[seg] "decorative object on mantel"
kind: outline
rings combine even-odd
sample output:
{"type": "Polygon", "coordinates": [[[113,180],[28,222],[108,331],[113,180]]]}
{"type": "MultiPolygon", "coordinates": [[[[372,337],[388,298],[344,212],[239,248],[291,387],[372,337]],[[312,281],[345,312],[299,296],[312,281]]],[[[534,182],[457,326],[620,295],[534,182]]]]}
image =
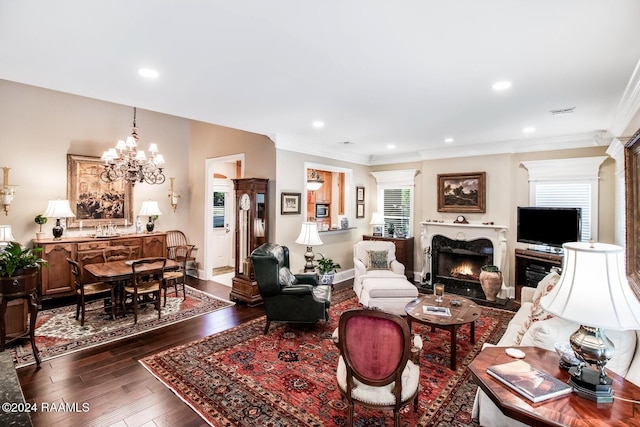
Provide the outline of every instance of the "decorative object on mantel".
{"type": "Polygon", "coordinates": [[[163,214],[159,209],[157,201],[147,200],[148,201],[143,201],[141,209],[139,213],[140,216],[148,216],[148,222],[146,226],[147,230],[150,234],[154,229],[154,220],[158,218],[156,217],[163,214]]]}
{"type": "Polygon", "coordinates": [[[304,257],[306,261],[304,269],[304,272],[312,272],[316,269],[313,263],[315,256],[312,250],[312,246],[322,245],[323,243],[320,238],[318,232],[318,226],[316,222],[303,222],[302,224],[300,233],[295,242],[306,246],[306,250],[304,257]]]}
{"type": "Polygon", "coordinates": [[[322,180],[318,173],[315,169],[310,169],[309,171],[308,169],[307,180],[307,190],[311,191],[315,191],[319,189],[323,184],[325,180],[322,180]]]}
{"type": "Polygon", "coordinates": [[[178,199],[181,197],[180,193],[174,190],[174,185],[175,177],[171,177],[169,178],[170,182],[170,189],[168,195],[170,201],[170,205],[175,213],[177,208],[178,203],[178,199]]]}
{"type": "Polygon", "coordinates": [[[3,184],[0,188],[0,204],[2,204],[4,211],[7,216],[14,197],[16,185],[9,185],[9,167],[2,167],[3,171],[3,184]]]}
{"type": "Polygon", "coordinates": [[[438,212],[473,212],[484,213],[486,210],[486,194],[485,190],[486,172],[475,172],[473,173],[443,174],[438,174],[437,178],[438,212]]]}
{"type": "Polygon", "coordinates": [[[46,212],[42,215],[48,218],[56,218],[56,225],[53,227],[52,232],[55,240],[60,240],[62,237],[65,228],[61,226],[61,218],[72,218],[76,216],[72,211],[69,204],[69,200],[64,200],[58,199],[56,200],[49,200],[46,212]]]}
{"type": "Polygon", "coordinates": [[[462,215],[458,215],[460,216],[457,216],[456,220],[454,220],[454,223],[467,224],[468,224],[468,222],[466,218],[462,215]]]}
{"type": "Polygon", "coordinates": [[[104,152],[101,158],[105,162],[103,171],[100,175],[101,179],[106,182],[113,182],[122,179],[134,186],[136,182],[145,182],[149,184],[161,184],[165,182],[162,165],[164,164],[164,156],[158,152],[157,144],[151,143],[148,149],[150,157],[148,160],[143,150],[137,149],[139,139],[138,137],[136,123],[136,107],[134,107],[133,124],[130,136],[125,141],[119,140],[116,147],[104,152]]]}
{"type": "Polygon", "coordinates": [[[481,271],[479,275],[479,280],[487,301],[496,301],[496,298],[501,289],[503,281],[502,273],[496,265],[485,265],[481,267],[481,271]]]}
{"type": "Polygon", "coordinates": [[[614,343],[605,335],[605,330],[619,331],[640,329],[640,303],[628,283],[625,271],[624,248],[613,244],[597,243],[591,242],[572,242],[563,244],[564,253],[562,274],[554,288],[540,300],[541,307],[548,312],[561,318],[582,325],[569,337],[571,346],[581,363],[577,366],[569,369],[570,376],[569,383],[580,396],[599,403],[611,403],[613,399],[612,380],[608,378],[604,368],[615,352],[614,343]],[[598,371],[584,368],[587,364],[597,366],[598,371]]]}

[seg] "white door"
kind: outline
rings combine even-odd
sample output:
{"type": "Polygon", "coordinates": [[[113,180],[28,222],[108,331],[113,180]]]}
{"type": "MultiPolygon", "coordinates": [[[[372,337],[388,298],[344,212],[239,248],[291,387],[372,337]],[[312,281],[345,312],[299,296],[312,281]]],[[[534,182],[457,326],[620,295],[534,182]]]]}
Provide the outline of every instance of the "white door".
{"type": "Polygon", "coordinates": [[[232,266],[232,252],[230,249],[233,244],[231,230],[235,228],[233,222],[236,218],[232,215],[233,211],[231,208],[234,200],[233,195],[233,190],[226,181],[223,185],[214,185],[214,189],[212,197],[213,207],[212,205],[213,219],[211,225],[211,239],[213,252],[212,256],[213,262],[213,268],[232,266]]]}
{"type": "Polygon", "coordinates": [[[243,176],[244,154],[239,154],[206,160],[206,168],[204,230],[205,239],[204,268],[204,279],[213,280],[213,272],[214,268],[229,266],[235,266],[235,198],[232,179],[243,176]]]}

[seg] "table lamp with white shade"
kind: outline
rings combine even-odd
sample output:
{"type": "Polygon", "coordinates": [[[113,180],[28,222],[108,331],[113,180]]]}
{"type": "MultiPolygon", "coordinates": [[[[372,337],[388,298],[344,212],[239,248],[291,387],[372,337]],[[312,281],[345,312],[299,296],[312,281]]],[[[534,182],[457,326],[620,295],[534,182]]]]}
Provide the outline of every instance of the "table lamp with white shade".
{"type": "Polygon", "coordinates": [[[578,395],[600,403],[610,403],[613,399],[612,380],[606,376],[605,366],[614,353],[614,346],[605,333],[605,329],[617,331],[640,329],[640,303],[628,283],[624,266],[624,251],[622,247],[610,244],[588,242],[573,242],[563,244],[564,253],[562,274],[555,286],[540,302],[543,309],[563,319],[575,322],[581,325],[570,337],[570,344],[576,356],[581,363],[569,370],[570,378],[569,383],[578,395]],[[599,370],[585,369],[586,364],[595,365],[599,370]]]}
{"type": "Polygon", "coordinates": [[[148,222],[146,225],[147,230],[150,234],[154,229],[154,224],[153,217],[156,216],[163,215],[159,208],[157,201],[148,200],[142,202],[141,209],[139,213],[140,216],[148,216],[148,222]]]}
{"type": "Polygon", "coordinates": [[[50,200],[48,203],[48,207],[43,216],[49,218],[56,218],[56,223],[52,230],[53,235],[55,240],[61,240],[64,230],[60,222],[62,218],[75,217],[75,215],[70,207],[69,200],[64,200],[59,199],[55,200],[50,200]]]}
{"type": "Polygon", "coordinates": [[[385,221],[384,220],[384,216],[382,212],[377,211],[372,214],[370,225],[373,225],[373,236],[382,236],[383,234],[383,229],[385,221]]]}
{"type": "Polygon", "coordinates": [[[12,234],[11,226],[9,225],[0,225],[0,251],[4,250],[9,244],[10,242],[14,242],[15,240],[14,236],[12,234]]]}
{"type": "Polygon", "coordinates": [[[304,269],[304,272],[311,272],[315,270],[315,267],[313,263],[315,256],[312,250],[312,246],[317,246],[323,244],[319,236],[317,222],[303,222],[302,224],[300,233],[295,242],[299,244],[306,245],[306,251],[304,255],[306,261],[304,269]]]}

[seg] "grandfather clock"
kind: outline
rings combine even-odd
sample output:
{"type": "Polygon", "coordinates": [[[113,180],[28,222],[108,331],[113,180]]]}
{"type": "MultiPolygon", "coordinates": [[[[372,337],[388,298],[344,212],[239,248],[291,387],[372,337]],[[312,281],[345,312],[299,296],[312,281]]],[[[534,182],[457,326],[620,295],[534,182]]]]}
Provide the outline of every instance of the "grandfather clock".
{"type": "Polygon", "coordinates": [[[246,302],[250,307],[263,303],[258,287],[252,267],[250,256],[251,252],[265,242],[268,236],[268,179],[256,178],[233,179],[235,191],[236,202],[235,275],[232,279],[232,290],[230,294],[230,299],[246,302]]]}

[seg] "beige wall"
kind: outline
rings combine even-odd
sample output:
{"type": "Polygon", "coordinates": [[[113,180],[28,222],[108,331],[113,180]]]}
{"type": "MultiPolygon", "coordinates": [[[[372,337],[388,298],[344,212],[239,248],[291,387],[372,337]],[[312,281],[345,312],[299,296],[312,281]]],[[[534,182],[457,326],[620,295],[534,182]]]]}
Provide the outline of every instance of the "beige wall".
{"type": "Polygon", "coordinates": [[[276,205],[276,220],[277,226],[274,241],[289,247],[291,269],[296,272],[303,270],[305,261],[303,255],[307,247],[294,243],[300,231],[301,223],[306,220],[306,187],[305,162],[314,163],[331,167],[350,169],[352,174],[352,181],[347,191],[347,215],[350,227],[358,228],[347,231],[319,233],[324,245],[313,247],[314,254],[322,253],[341,265],[339,273],[353,268],[353,244],[357,241],[362,240],[362,235],[368,231],[372,202],[375,196],[375,186],[367,166],[283,150],[277,150],[276,205]],[[299,215],[280,215],[280,196],[281,192],[301,192],[303,206],[299,215]],[[355,186],[364,186],[366,206],[365,211],[365,218],[355,219],[355,186]]]}
{"type": "MultiPolygon", "coordinates": [[[[105,150],[115,146],[118,139],[124,139],[130,134],[133,118],[133,106],[124,106],[7,81],[0,79],[0,166],[10,167],[10,183],[17,185],[15,200],[7,217],[0,212],[0,224],[10,224],[16,240],[27,246],[39,228],[32,220],[38,214],[44,213],[49,199],[67,198],[67,154],[74,154],[100,157],[105,150]]],[[[168,199],[169,181],[161,185],[137,184],[134,188],[134,216],[139,211],[142,201],[148,199],[156,199],[163,214],[157,222],[158,229],[163,230],[178,228],[188,220],[188,209],[189,201],[187,184],[189,127],[189,120],[138,108],[137,117],[141,147],[146,150],[150,142],[156,142],[167,160],[165,174],[176,178],[175,188],[183,193],[176,214],[171,210],[168,199]]],[[[81,233],[78,229],[68,229],[67,235],[88,234],[86,227],[81,233]]],[[[51,220],[42,227],[50,238],[53,225],[51,220]]]]}
{"type": "MultiPolygon", "coordinates": [[[[275,218],[276,149],[273,142],[266,136],[201,122],[192,121],[190,127],[190,142],[188,151],[189,161],[189,186],[190,200],[189,209],[190,213],[188,221],[181,225],[181,229],[186,230],[190,237],[191,243],[203,249],[198,251],[198,258],[201,263],[204,255],[204,208],[206,179],[205,174],[205,166],[207,159],[211,159],[245,153],[244,177],[259,178],[266,178],[270,180],[269,186],[270,218],[275,218]]],[[[273,237],[274,229],[277,225],[271,221],[269,233],[273,237]]]]}

